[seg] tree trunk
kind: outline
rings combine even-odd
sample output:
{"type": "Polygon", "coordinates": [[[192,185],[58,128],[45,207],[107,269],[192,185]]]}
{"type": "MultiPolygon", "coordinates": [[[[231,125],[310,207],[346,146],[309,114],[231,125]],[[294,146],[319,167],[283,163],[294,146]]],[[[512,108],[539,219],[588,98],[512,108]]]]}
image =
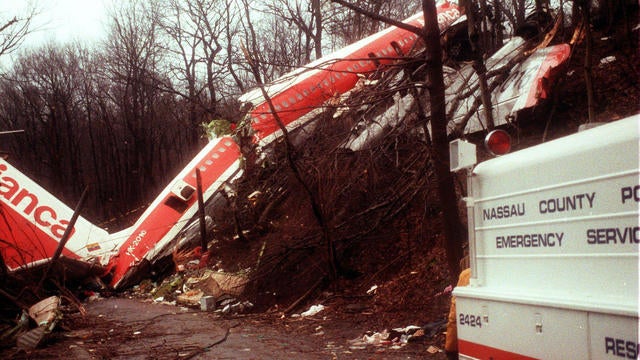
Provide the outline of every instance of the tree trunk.
{"type": "Polygon", "coordinates": [[[484,63],[481,50],[479,45],[480,41],[480,37],[478,33],[478,29],[475,9],[472,0],[465,0],[465,10],[467,17],[469,39],[471,44],[473,56],[473,67],[477,74],[479,82],[480,94],[484,110],[484,118],[488,129],[490,130],[494,128],[494,123],[492,111],[491,94],[489,93],[486,76],[486,67],[484,63]]]}
{"type": "Polygon", "coordinates": [[[424,37],[426,45],[427,81],[429,85],[429,99],[431,106],[432,152],[432,159],[438,183],[438,190],[442,209],[445,241],[445,248],[451,277],[455,278],[459,272],[459,261],[462,256],[462,227],[459,216],[453,177],[449,169],[449,155],[446,128],[447,122],[446,118],[445,91],[442,66],[442,53],[437,18],[436,8],[434,0],[423,0],[422,2],[425,19],[424,37]]]}
{"type": "Polygon", "coordinates": [[[315,21],[315,37],[314,35],[315,55],[316,59],[320,59],[322,56],[322,17],[321,4],[320,0],[312,0],[312,6],[313,14],[315,21]]]}
{"type": "Polygon", "coordinates": [[[582,0],[581,5],[582,15],[584,20],[586,43],[584,71],[586,89],[588,104],[588,122],[591,123],[595,121],[594,108],[594,95],[592,77],[592,43],[590,7],[590,0],[582,0]]]}

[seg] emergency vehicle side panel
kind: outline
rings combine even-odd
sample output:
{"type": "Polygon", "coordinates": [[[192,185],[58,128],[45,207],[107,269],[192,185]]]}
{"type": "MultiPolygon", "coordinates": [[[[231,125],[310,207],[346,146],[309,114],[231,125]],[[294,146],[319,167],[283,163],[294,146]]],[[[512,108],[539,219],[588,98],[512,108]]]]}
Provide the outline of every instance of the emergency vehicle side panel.
{"type": "Polygon", "coordinates": [[[616,173],[568,182],[543,189],[534,189],[510,198],[478,199],[475,210],[476,226],[477,250],[478,276],[484,286],[504,288],[513,291],[521,290],[541,292],[547,296],[579,301],[613,303],[632,311],[636,311],[638,288],[637,276],[640,233],[637,208],[638,203],[623,194],[638,184],[638,170],[622,170],[616,173]],[[615,270],[611,266],[612,262],[616,264],[615,270]]]}
{"type": "Polygon", "coordinates": [[[472,358],[487,359],[491,358],[495,360],[521,358],[546,359],[589,359],[588,328],[588,318],[586,312],[575,311],[545,307],[539,307],[514,303],[463,297],[458,296],[457,301],[457,324],[459,341],[459,354],[472,358]]]}
{"type": "Polygon", "coordinates": [[[472,189],[475,242],[475,269],[469,286],[456,288],[458,315],[466,324],[458,324],[461,353],[465,343],[512,352],[536,358],[621,358],[637,354],[638,324],[638,271],[640,235],[639,218],[640,190],[639,150],[640,136],[640,115],[631,117],[479,164],[473,172],[472,189]],[[464,321],[467,314],[485,317],[482,306],[490,313],[486,326],[470,326],[464,321]],[[543,333],[531,333],[531,314],[542,318],[543,333]]]}

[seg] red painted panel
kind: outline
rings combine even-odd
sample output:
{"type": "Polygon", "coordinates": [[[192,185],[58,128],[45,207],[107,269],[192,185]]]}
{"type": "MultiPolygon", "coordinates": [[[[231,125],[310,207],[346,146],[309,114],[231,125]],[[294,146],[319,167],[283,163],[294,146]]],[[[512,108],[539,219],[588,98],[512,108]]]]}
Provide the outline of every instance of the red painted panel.
{"type": "Polygon", "coordinates": [[[535,358],[529,357],[524,355],[503,350],[459,339],[458,342],[459,354],[468,356],[479,359],[506,360],[535,360],[535,358]]]}
{"type": "MultiPolygon", "coordinates": [[[[53,238],[10,207],[0,202],[0,252],[6,264],[10,270],[16,270],[21,267],[39,261],[49,259],[54,253],[60,241],[53,238]]],[[[62,254],[70,258],[77,259],[79,256],[64,248],[62,254]]]]}
{"type": "MultiPolygon", "coordinates": [[[[279,93],[270,95],[277,114],[282,124],[286,126],[317,108],[332,98],[345,93],[354,88],[358,80],[358,74],[367,74],[375,71],[379,64],[390,64],[399,56],[390,43],[394,43],[406,54],[415,46],[418,36],[412,32],[396,27],[392,27],[359,41],[308,65],[309,69],[286,75],[276,82],[291,84],[279,93]],[[376,62],[370,59],[369,54],[375,54],[376,62]]],[[[268,143],[273,140],[274,135],[280,131],[280,127],[267,102],[263,101],[255,106],[251,111],[252,125],[255,132],[255,141],[268,143]]],[[[437,7],[439,28],[442,31],[461,16],[462,10],[455,2],[443,1],[437,7]]],[[[421,13],[404,21],[414,26],[422,27],[424,19],[421,13]]]]}
{"type": "Polygon", "coordinates": [[[170,191],[177,181],[181,180],[195,188],[197,187],[195,174],[196,168],[200,169],[203,192],[207,191],[240,158],[240,149],[232,138],[226,137],[215,143],[211,143],[200,152],[192,161],[170,184],[150,206],[136,223],[133,231],[129,237],[122,245],[110,264],[113,272],[111,285],[115,287],[132,271],[134,267],[152,251],[157,250],[177,234],[175,233],[186,224],[179,220],[184,216],[194,212],[197,207],[197,197],[195,193],[186,201],[180,200],[170,191]]]}

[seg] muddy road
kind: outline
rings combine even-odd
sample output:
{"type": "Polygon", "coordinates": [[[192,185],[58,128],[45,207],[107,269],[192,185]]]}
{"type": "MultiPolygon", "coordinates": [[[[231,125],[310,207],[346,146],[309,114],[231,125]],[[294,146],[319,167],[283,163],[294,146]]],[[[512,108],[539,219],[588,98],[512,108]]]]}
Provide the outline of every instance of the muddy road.
{"type": "Polygon", "coordinates": [[[154,303],[147,300],[120,298],[105,298],[86,304],[86,314],[76,313],[66,315],[48,341],[37,349],[29,352],[18,351],[14,348],[0,353],[0,359],[58,359],[62,358],[85,359],[420,359],[445,359],[443,353],[432,353],[434,346],[441,347],[442,337],[440,329],[401,346],[391,344],[367,345],[353,339],[361,339],[367,331],[380,332],[385,329],[370,329],[372,313],[364,311],[354,312],[342,312],[328,304],[326,310],[310,317],[286,317],[276,314],[245,315],[224,317],[219,314],[165,304],[154,303]]]}

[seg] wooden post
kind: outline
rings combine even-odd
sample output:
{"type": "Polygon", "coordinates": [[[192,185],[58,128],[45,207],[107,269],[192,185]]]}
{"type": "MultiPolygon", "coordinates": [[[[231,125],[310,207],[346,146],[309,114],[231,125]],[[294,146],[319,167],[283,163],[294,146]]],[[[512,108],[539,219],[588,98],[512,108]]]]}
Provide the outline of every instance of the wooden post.
{"type": "Polygon", "coordinates": [[[200,227],[201,239],[201,246],[203,255],[207,250],[207,236],[206,238],[207,233],[205,215],[203,195],[202,190],[202,186],[200,170],[196,169],[197,194],[198,204],[198,211],[200,227]]]}
{"type": "Polygon", "coordinates": [[[87,186],[84,190],[82,194],[80,199],[77,204],[73,214],[67,226],[53,255],[50,260],[46,269],[42,276],[38,285],[37,289],[41,289],[44,282],[54,264],[61,255],[63,249],[71,235],[76,222],[80,214],[81,209],[84,205],[88,192],[89,187],[87,186]]]}

